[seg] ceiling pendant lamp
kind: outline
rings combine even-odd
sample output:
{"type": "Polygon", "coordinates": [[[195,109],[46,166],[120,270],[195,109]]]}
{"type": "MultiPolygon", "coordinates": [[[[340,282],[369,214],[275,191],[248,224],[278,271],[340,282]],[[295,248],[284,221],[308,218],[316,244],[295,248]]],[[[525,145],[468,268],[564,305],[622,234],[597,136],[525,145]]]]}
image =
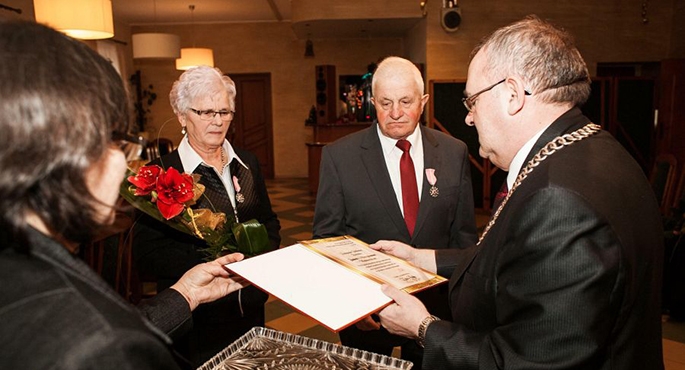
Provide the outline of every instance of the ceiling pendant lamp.
{"type": "Polygon", "coordinates": [[[191,12],[191,36],[193,40],[193,48],[181,48],[181,57],[176,60],[176,70],[185,70],[202,65],[206,65],[214,68],[213,50],[208,48],[194,48],[194,29],[193,12],[196,6],[192,5],[188,5],[191,12]]]}
{"type": "Polygon", "coordinates": [[[74,38],[88,40],[104,39],[114,37],[114,31],[112,9],[112,5],[110,0],[33,0],[36,22],[45,24],[74,38]]]}
{"type": "MultiPolygon", "coordinates": [[[[140,33],[132,35],[133,58],[138,59],[144,58],[155,59],[174,59],[180,57],[180,38],[178,35],[166,33],[140,33]]],[[[156,13],[156,1],[153,0],[153,7],[154,23],[156,24],[157,20],[156,13]]]]}
{"type": "Polygon", "coordinates": [[[185,70],[202,65],[206,65],[214,68],[213,50],[208,48],[181,48],[181,58],[176,60],[176,66],[177,70],[185,70]]]}

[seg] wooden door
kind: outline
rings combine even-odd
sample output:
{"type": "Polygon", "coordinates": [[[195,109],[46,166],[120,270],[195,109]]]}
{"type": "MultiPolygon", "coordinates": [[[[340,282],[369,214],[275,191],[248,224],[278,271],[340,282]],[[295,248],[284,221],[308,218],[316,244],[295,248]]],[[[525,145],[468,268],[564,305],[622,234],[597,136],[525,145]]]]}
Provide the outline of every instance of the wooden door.
{"type": "MultiPolygon", "coordinates": [[[[653,162],[656,157],[656,110],[658,103],[657,85],[660,66],[659,62],[637,62],[633,63],[597,63],[597,74],[604,81],[601,85],[601,94],[607,96],[604,101],[603,114],[605,120],[601,123],[604,129],[611,133],[626,149],[638,163],[646,174],[650,172],[653,162]]],[[[593,84],[593,88],[599,87],[593,84]]],[[[593,90],[593,94],[598,91],[593,90]]]]}
{"type": "Polygon", "coordinates": [[[260,163],[262,175],[268,179],[274,178],[273,142],[271,92],[270,73],[256,73],[254,74],[228,74],[235,81],[237,93],[236,100],[236,114],[226,137],[233,146],[248,150],[256,155],[260,163]]]}
{"type": "Polygon", "coordinates": [[[668,59],[661,62],[660,87],[659,91],[661,96],[659,108],[657,132],[658,147],[657,152],[659,154],[669,153],[675,155],[678,162],[678,166],[682,168],[685,161],[685,59],[668,59]]]}

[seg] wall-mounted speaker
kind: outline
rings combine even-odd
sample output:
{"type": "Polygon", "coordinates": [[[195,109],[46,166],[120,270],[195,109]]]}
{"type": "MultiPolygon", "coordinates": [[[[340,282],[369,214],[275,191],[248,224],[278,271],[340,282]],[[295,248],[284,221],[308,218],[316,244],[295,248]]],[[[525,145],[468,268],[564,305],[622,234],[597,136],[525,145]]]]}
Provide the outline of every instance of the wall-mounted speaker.
{"type": "Polygon", "coordinates": [[[335,123],[337,119],[336,77],[336,73],[335,66],[331,65],[320,65],[315,67],[316,109],[316,120],[317,124],[324,124],[335,123]]]}
{"type": "Polygon", "coordinates": [[[462,18],[461,15],[461,9],[457,6],[452,7],[446,7],[441,10],[441,24],[444,30],[448,32],[453,32],[457,31],[461,23],[462,18]]]}

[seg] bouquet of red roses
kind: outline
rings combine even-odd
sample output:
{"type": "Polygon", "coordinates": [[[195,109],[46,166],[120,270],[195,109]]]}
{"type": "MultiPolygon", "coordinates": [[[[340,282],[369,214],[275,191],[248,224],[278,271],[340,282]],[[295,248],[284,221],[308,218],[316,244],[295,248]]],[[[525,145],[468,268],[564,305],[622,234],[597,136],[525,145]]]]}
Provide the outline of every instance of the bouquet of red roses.
{"type": "Polygon", "coordinates": [[[122,197],[139,210],[164,223],[178,230],[195,236],[205,241],[208,247],[203,251],[208,254],[208,259],[213,259],[224,254],[234,252],[240,252],[248,256],[256,255],[265,251],[269,244],[268,235],[264,226],[255,220],[237,223],[234,216],[206,209],[194,209],[190,207],[204,194],[204,186],[198,182],[200,175],[182,173],[172,167],[165,171],[162,167],[155,165],[141,167],[137,172],[129,171],[127,179],[123,181],[120,190],[122,197]]]}

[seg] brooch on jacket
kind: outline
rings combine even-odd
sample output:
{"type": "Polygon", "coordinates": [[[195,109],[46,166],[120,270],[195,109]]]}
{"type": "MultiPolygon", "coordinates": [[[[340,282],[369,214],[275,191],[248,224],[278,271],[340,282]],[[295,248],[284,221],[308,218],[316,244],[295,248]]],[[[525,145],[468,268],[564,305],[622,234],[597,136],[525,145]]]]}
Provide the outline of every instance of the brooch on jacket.
{"type": "Polygon", "coordinates": [[[429,193],[431,197],[436,198],[439,194],[439,190],[435,185],[437,181],[437,179],[435,175],[435,169],[431,168],[428,168],[425,170],[426,174],[427,180],[431,186],[429,190],[429,193]]]}
{"type": "Polygon", "coordinates": [[[239,184],[238,179],[236,176],[233,176],[233,182],[234,188],[236,192],[235,198],[238,203],[242,203],[245,201],[245,197],[244,196],[241,192],[241,188],[239,184]]]}

